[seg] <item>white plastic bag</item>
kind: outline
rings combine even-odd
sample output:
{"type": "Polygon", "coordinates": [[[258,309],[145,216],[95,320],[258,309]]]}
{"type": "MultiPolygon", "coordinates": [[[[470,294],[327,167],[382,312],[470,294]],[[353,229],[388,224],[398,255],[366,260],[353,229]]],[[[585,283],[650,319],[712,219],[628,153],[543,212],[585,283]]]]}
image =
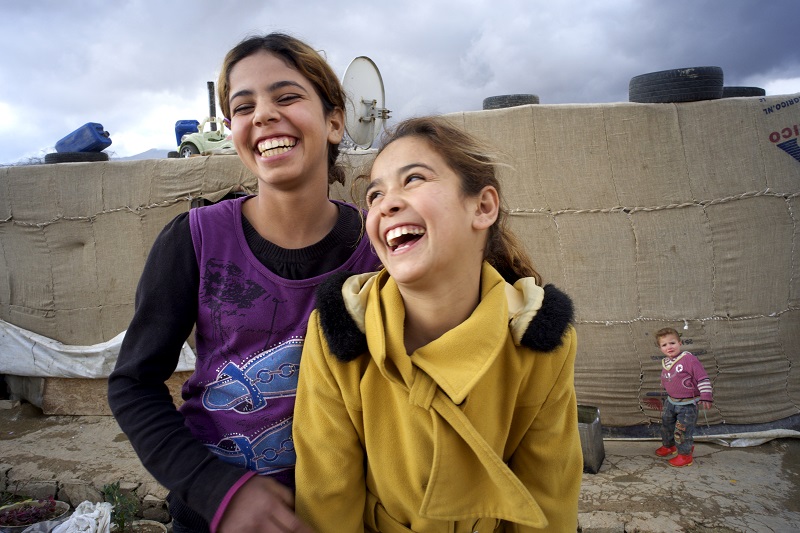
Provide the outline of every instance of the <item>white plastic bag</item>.
{"type": "Polygon", "coordinates": [[[77,506],[70,518],[53,529],[51,533],[110,533],[111,514],[113,506],[109,502],[93,503],[88,501],[84,501],[77,506]]]}

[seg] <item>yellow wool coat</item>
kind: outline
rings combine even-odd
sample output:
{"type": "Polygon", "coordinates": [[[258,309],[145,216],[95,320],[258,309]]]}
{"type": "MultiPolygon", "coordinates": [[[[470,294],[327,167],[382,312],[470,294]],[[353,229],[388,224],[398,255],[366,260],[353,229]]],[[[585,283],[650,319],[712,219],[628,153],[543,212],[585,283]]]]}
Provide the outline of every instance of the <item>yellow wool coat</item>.
{"type": "Polygon", "coordinates": [[[569,324],[572,308],[568,298],[549,285],[551,295],[527,278],[510,287],[488,263],[483,265],[481,303],[464,323],[408,356],[403,343],[404,307],[397,286],[387,274],[353,276],[337,288],[338,305],[331,305],[318,296],[319,309],[312,314],[302,356],[294,423],[294,443],[297,454],[296,479],[296,512],[318,532],[404,532],[576,531],[582,463],[574,385],[575,331],[569,324]],[[521,345],[526,340],[555,345],[550,352],[537,351],[521,345]]]}

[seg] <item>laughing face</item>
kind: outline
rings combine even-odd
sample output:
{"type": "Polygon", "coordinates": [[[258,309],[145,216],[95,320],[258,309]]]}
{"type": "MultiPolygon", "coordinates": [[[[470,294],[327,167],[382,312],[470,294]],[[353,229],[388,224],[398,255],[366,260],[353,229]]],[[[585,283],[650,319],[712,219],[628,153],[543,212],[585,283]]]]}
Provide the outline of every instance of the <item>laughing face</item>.
{"type": "Polygon", "coordinates": [[[230,90],[231,128],[234,144],[241,160],[259,179],[260,186],[291,189],[310,182],[327,189],[328,160],[328,143],[339,144],[343,134],[343,113],[338,108],[329,114],[325,114],[322,102],[312,83],[278,56],[264,50],[239,60],[231,69],[229,79],[230,90]]]}
{"type": "Polygon", "coordinates": [[[485,194],[490,195],[492,201],[496,200],[496,191],[489,186],[475,198],[464,197],[461,187],[461,179],[423,138],[403,137],[386,146],[374,162],[366,195],[369,209],[367,220],[367,232],[380,259],[399,286],[425,289],[433,284],[440,287],[476,279],[480,271],[487,229],[496,218],[496,210],[487,214],[485,194]]]}

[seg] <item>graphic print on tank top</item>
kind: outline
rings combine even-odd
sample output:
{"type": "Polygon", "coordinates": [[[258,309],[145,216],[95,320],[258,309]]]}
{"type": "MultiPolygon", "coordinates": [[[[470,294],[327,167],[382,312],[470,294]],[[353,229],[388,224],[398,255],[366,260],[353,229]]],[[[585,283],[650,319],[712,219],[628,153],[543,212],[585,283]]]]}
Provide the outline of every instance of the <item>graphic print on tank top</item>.
{"type": "Polygon", "coordinates": [[[199,302],[208,307],[211,311],[214,334],[213,340],[220,345],[225,346],[229,344],[230,334],[223,325],[223,318],[238,315],[244,310],[254,308],[256,300],[263,296],[266,290],[255,282],[245,278],[242,271],[236,264],[211,258],[207,261],[204,267],[203,278],[201,285],[204,289],[199,302]]]}
{"type": "Polygon", "coordinates": [[[223,460],[260,473],[270,473],[293,466],[295,457],[291,431],[292,414],[298,379],[298,373],[303,341],[303,337],[293,336],[275,346],[270,346],[271,339],[286,338],[286,324],[282,324],[281,304],[285,303],[256,282],[246,277],[235,263],[211,258],[205,263],[202,274],[200,302],[210,310],[214,346],[219,350],[214,357],[198,357],[198,361],[207,359],[206,365],[223,357],[226,362],[216,372],[216,377],[206,385],[202,397],[202,406],[206,411],[225,412],[229,423],[221,423],[221,440],[205,444],[209,449],[223,460]],[[246,432],[237,431],[235,420],[251,416],[258,416],[261,423],[254,431],[251,422],[245,425],[251,429],[246,432]],[[237,353],[243,346],[249,346],[255,353],[237,353]]]}

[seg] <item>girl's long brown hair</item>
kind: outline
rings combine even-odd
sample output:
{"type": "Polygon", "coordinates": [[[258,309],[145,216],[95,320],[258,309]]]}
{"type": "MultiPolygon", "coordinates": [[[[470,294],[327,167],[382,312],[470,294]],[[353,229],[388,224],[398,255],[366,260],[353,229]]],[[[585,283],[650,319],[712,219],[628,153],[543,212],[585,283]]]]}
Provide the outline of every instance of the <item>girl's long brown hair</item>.
{"type": "MultiPolygon", "coordinates": [[[[241,60],[260,51],[265,51],[273,54],[280,58],[290,67],[296,70],[311,82],[322,102],[326,116],[338,107],[345,111],[345,92],[338,77],[324,58],[310,46],[297,38],[281,33],[271,33],[266,35],[249,37],[243,40],[227,53],[222,66],[217,85],[218,97],[223,116],[232,119],[229,101],[230,93],[229,79],[232,68],[241,60]]],[[[339,145],[328,143],[328,184],[336,182],[345,184],[345,173],[343,168],[337,164],[339,145]]]]}

